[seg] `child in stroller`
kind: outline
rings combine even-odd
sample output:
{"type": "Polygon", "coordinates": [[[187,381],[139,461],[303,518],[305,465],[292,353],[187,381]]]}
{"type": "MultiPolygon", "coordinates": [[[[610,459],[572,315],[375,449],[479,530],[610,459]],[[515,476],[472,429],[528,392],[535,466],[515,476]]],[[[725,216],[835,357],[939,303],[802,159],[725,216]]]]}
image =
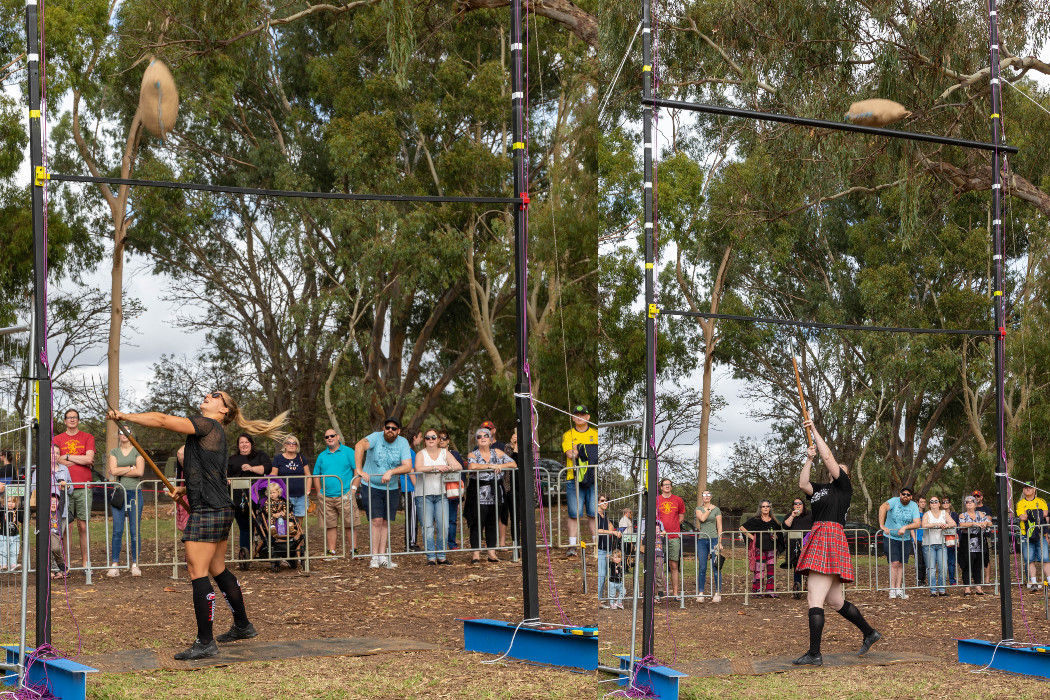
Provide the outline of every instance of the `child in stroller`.
{"type": "Polygon", "coordinates": [[[299,521],[289,509],[284,481],[277,479],[263,479],[255,482],[251,489],[251,498],[253,505],[253,530],[255,537],[255,559],[273,559],[271,565],[272,571],[279,571],[281,560],[287,560],[290,567],[294,569],[298,566],[298,558],[302,557],[305,543],[299,521]]]}

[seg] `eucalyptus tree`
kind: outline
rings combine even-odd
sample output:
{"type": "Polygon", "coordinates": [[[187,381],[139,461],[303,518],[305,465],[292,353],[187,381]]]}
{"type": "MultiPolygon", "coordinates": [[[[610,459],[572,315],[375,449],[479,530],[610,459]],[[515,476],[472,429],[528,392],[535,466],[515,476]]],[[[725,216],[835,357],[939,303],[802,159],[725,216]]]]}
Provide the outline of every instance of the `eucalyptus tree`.
{"type": "MultiPolygon", "coordinates": [[[[128,130],[137,98],[136,63],[152,52],[171,64],[182,98],[179,123],[167,142],[142,145],[135,176],[261,188],[384,194],[511,195],[507,13],[424,4],[408,10],[381,3],[272,8],[249,2],[220,13],[198,3],[132,2],[117,7],[116,33],[96,48],[100,62],[84,106],[102,125],[97,136],[79,135],[90,153],[112,151],[117,135],[128,130]]],[[[475,357],[484,356],[487,375],[509,400],[514,357],[512,234],[507,208],[460,205],[420,206],[388,202],[333,202],[139,188],[132,193],[126,244],[176,281],[170,293],[185,309],[177,323],[207,329],[235,355],[231,365],[254,380],[273,411],[290,409],[308,448],[321,413],[337,424],[338,387],[354,386],[372,424],[387,415],[404,416],[406,427],[416,428],[456,386],[475,357]],[[357,375],[348,385],[339,374],[357,375]]],[[[593,223],[586,214],[594,199],[594,184],[583,163],[595,129],[583,116],[590,97],[592,48],[555,22],[532,19],[529,69],[531,218],[541,235],[533,246],[529,312],[535,334],[534,383],[584,398],[594,391],[594,300],[596,296],[593,223]]],[[[84,172],[84,147],[74,153],[75,131],[70,124],[62,135],[69,170],[84,172]]]]}
{"type": "MultiPolygon", "coordinates": [[[[660,234],[674,241],[676,281],[694,309],[875,325],[991,328],[986,203],[991,174],[987,154],[927,145],[663,110],[658,119],[665,151],[657,172],[668,189],[658,188],[660,234]],[[734,230],[749,252],[726,235],[734,230]]],[[[876,96],[900,101],[913,113],[901,128],[988,141],[987,18],[983,3],[850,1],[817,3],[715,0],[692,3],[655,3],[658,96],[838,120],[853,101],[876,96]]],[[[970,363],[963,365],[962,340],[810,334],[706,322],[706,350],[748,379],[779,415],[797,416],[788,350],[801,346],[808,359],[818,414],[836,447],[892,473],[892,479],[935,480],[977,430],[991,431],[987,340],[969,343],[970,363]]],[[[1043,2],[1016,2],[999,9],[1003,51],[1004,103],[1009,141],[1023,150],[1010,160],[1004,190],[1009,196],[1004,222],[1025,231],[1007,251],[1011,269],[1026,258],[1030,238],[1046,237],[1048,153],[1038,146],[1040,107],[1050,102],[1028,73],[1050,73],[1044,50],[1050,10],[1043,2]]],[[[638,53],[629,57],[610,103],[612,119],[637,118],[638,53]]],[[[629,44],[638,12],[625,2],[622,13],[609,13],[601,33],[613,65],[629,44]]],[[[1020,408],[1025,391],[1016,390],[1013,404],[1020,408]]],[[[1011,295],[1024,287],[1011,280],[1011,295]]]]}

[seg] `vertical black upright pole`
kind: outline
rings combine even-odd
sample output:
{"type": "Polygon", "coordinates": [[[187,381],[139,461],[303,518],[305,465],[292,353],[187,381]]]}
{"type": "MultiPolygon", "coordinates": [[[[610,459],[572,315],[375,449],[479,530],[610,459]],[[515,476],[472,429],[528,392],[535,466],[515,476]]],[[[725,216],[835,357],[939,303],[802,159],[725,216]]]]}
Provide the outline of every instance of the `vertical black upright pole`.
{"type": "MultiPolygon", "coordinates": [[[[532,438],[533,434],[532,407],[531,400],[525,397],[529,390],[526,368],[528,360],[527,269],[528,232],[525,223],[527,201],[515,207],[513,217],[515,249],[516,318],[519,331],[517,349],[516,414],[519,440],[518,467],[521,478],[519,493],[519,540],[521,548],[523,602],[523,618],[527,620],[539,619],[534,485],[535,475],[532,438]]],[[[526,198],[528,184],[524,157],[522,63],[523,49],[521,23],[521,0],[513,0],[511,4],[511,56],[513,185],[515,195],[526,198]]]]}
{"type": "Polygon", "coordinates": [[[1000,66],[996,0],[988,0],[990,36],[990,71],[992,111],[991,119],[992,143],[996,146],[992,154],[992,205],[993,265],[993,299],[995,326],[1001,331],[995,340],[994,368],[996,387],[996,406],[997,454],[996,463],[997,505],[999,517],[998,557],[1002,639],[1013,639],[1010,549],[1008,524],[1011,507],[1008,496],[1004,410],[1005,345],[1003,282],[1003,244],[1001,214],[1000,140],[1001,126],[1001,111],[1000,66]]]}
{"type": "Polygon", "coordinates": [[[42,148],[38,9],[37,0],[27,0],[26,15],[30,144],[32,225],[34,246],[34,341],[32,350],[32,371],[37,399],[36,408],[36,457],[38,493],[37,503],[36,572],[36,646],[50,643],[51,635],[50,604],[50,552],[49,531],[51,467],[51,384],[47,368],[42,359],[47,340],[46,323],[47,259],[43,199],[43,161],[42,148]]]}
{"type": "Polygon", "coordinates": [[[644,580],[644,592],[642,657],[653,656],[655,578],[655,531],[657,482],[658,474],[655,440],[656,315],[654,274],[655,258],[653,190],[653,108],[649,102],[653,95],[651,0],[642,0],[643,151],[644,155],[643,195],[644,200],[646,336],[646,400],[643,438],[645,483],[644,580]]]}

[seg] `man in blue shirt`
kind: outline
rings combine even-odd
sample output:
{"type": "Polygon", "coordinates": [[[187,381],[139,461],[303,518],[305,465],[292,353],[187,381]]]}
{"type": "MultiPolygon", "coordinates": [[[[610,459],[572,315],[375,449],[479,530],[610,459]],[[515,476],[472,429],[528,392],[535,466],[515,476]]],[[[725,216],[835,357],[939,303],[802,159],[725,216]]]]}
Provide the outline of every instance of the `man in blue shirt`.
{"type": "Polygon", "coordinates": [[[386,552],[390,520],[396,516],[400,494],[398,475],[409,473],[412,469],[412,454],[408,441],[399,435],[401,425],[398,419],[391,417],[384,421],[383,432],[377,431],[358,441],[355,446],[356,473],[363,483],[364,504],[370,520],[370,568],[397,568],[396,564],[386,552]]]}
{"type": "Polygon", "coordinates": [[[908,598],[903,585],[903,566],[910,557],[912,542],[910,530],[915,530],[921,527],[921,514],[917,505],[912,500],[914,491],[905,485],[900,491],[899,497],[891,498],[880,506],[879,513],[880,527],[886,536],[885,545],[890,564],[890,598],[908,598]]]}
{"type": "Polygon", "coordinates": [[[324,441],[327,448],[318,455],[313,469],[314,489],[322,497],[321,521],[326,533],[326,561],[333,561],[337,558],[336,543],[339,522],[343,522],[346,537],[350,539],[352,551],[357,549],[352,526],[354,515],[354,497],[361,480],[354,475],[353,451],[341,444],[341,438],[333,428],[327,428],[324,433],[324,441]]]}

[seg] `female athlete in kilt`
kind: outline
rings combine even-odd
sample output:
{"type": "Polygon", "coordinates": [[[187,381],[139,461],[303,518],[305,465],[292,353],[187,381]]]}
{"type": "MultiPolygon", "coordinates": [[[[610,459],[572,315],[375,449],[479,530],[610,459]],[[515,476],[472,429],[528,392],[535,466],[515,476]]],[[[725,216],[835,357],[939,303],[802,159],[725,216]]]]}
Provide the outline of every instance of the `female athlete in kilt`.
{"type": "Polygon", "coordinates": [[[812,421],[807,420],[804,425],[811,430],[816,447],[811,446],[799,480],[799,487],[809,496],[814,523],[798,561],[797,572],[808,573],[808,590],[810,645],[808,652],[793,662],[796,665],[822,665],[821,642],[824,623],[824,606],[827,602],[841,615],[857,627],[865,635],[858,656],[864,655],[881,636],[866,621],[854,604],[845,601],[841,582],[853,582],[852,565],[843,526],[852,495],[852,487],[846,466],[836,462],[829,448],[813,426],[812,421]],[[832,482],[814,485],[810,480],[813,459],[818,451],[830,474],[832,482]]]}
{"type": "Polygon", "coordinates": [[[188,418],[157,413],[127,414],[111,409],[108,418],[186,434],[184,458],[185,486],[178,487],[174,496],[185,493],[191,512],[183,536],[187,564],[193,591],[193,603],[198,635],[190,648],[174,655],[176,660],[193,660],[218,655],[217,641],[227,642],[254,637],[257,633],[247,616],[238,580],[226,567],[224,557],[234,511],[226,478],[226,438],[223,426],[235,421],[247,433],[279,439],[284,435],[279,431],[286,421],[286,412],[269,422],[248,420],[242,416],[235,401],[226,392],[216,391],[205,396],[200,406],[201,415],[188,418]],[[233,613],[233,624],[229,631],[216,639],[213,635],[214,591],[209,580],[210,573],[233,613]]]}

